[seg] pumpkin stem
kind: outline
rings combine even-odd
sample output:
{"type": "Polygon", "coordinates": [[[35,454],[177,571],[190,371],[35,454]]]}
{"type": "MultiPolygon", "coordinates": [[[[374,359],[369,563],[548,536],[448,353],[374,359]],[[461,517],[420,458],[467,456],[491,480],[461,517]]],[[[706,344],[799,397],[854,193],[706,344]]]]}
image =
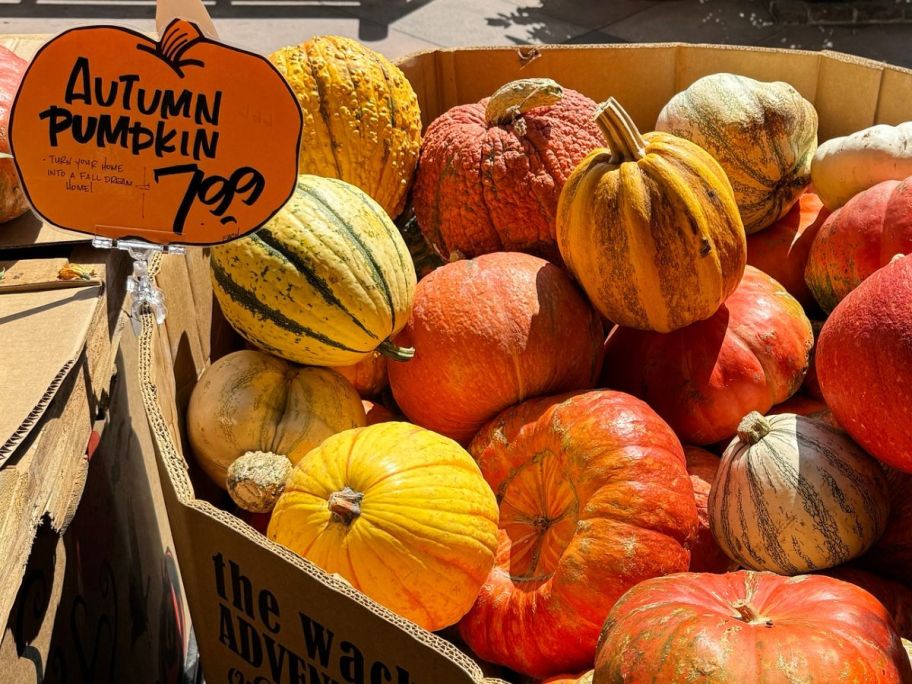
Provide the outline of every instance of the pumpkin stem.
{"type": "Polygon", "coordinates": [[[333,492],[328,499],[328,507],[332,514],[331,518],[333,522],[340,522],[346,525],[350,525],[361,513],[361,505],[364,495],[362,492],[356,492],[347,485],[341,491],[333,492]]]}
{"type": "Polygon", "coordinates": [[[414,348],[408,347],[401,347],[397,346],[388,339],[379,345],[377,349],[381,354],[396,361],[403,362],[407,361],[413,358],[415,354],[414,348]]]}
{"type": "Polygon", "coordinates": [[[613,154],[611,162],[617,164],[624,162],[636,161],[644,157],[646,143],[633,121],[627,113],[613,97],[604,102],[596,108],[595,121],[604,135],[613,154]]]}
{"type": "Polygon", "coordinates": [[[906,256],[905,254],[901,253],[896,253],[891,259],[889,263],[892,264],[897,262],[906,256]]]}
{"type": "Polygon", "coordinates": [[[291,461],[285,456],[269,452],[253,451],[246,453],[234,461],[227,469],[226,488],[233,501],[244,510],[255,513],[267,513],[271,511],[284,490],[287,479],[293,468],[291,461]]]}
{"type": "MultiPolygon", "coordinates": [[[[553,105],[563,97],[563,91],[561,86],[551,79],[541,78],[531,78],[512,81],[499,88],[490,98],[485,108],[485,121],[489,127],[511,124],[527,111],[537,107],[553,105]]],[[[525,128],[524,124],[518,134],[524,135],[525,128]]]]}
{"type": "Polygon", "coordinates": [[[756,411],[752,411],[743,418],[739,424],[737,430],[737,436],[742,443],[749,445],[753,445],[757,443],[767,435],[771,429],[769,422],[765,417],[756,411]]]}
{"type": "Polygon", "coordinates": [[[768,626],[772,626],[772,621],[764,617],[759,613],[746,601],[737,601],[731,605],[739,614],[741,620],[749,624],[765,624],[768,626]]]}

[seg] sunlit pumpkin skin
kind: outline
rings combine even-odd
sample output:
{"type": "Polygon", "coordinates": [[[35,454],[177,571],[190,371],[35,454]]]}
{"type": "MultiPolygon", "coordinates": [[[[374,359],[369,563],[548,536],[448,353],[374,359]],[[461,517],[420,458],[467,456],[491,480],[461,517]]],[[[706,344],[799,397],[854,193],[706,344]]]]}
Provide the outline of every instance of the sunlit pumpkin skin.
{"type": "Polygon", "coordinates": [[[620,326],[668,333],[712,316],[742,278],[746,255],[746,239],[727,177],[719,164],[706,152],[688,141],[663,133],[640,134],[626,112],[612,98],[599,107],[597,118],[610,147],[595,149],[577,166],[561,193],[557,222],[557,239],[562,259],[602,315],[620,326]]]}
{"type": "Polygon", "coordinates": [[[820,573],[845,582],[853,584],[870,593],[881,602],[893,619],[896,630],[901,637],[908,638],[912,637],[912,589],[902,584],[850,565],[828,569],[820,573]]]}
{"type": "Polygon", "coordinates": [[[592,684],[594,673],[593,669],[579,675],[560,675],[543,680],[541,684],[592,684]]]}
{"type": "Polygon", "coordinates": [[[224,488],[228,466],[247,452],[269,452],[285,456],[294,463],[328,437],[340,431],[365,425],[366,418],[360,398],[347,380],[330,369],[311,367],[296,367],[280,359],[261,352],[242,350],[223,357],[211,365],[201,376],[192,393],[187,412],[187,435],[198,463],[211,479],[224,488]]]}
{"type": "Polygon", "coordinates": [[[751,234],[766,228],[786,214],[810,182],[812,160],[817,148],[818,117],[813,105],[785,82],[762,82],[744,76],[727,73],[717,73],[699,79],[672,98],[659,115],[655,129],[688,139],[709,152],[721,165],[730,180],[745,231],[751,234]]]}
{"type": "Polygon", "coordinates": [[[593,119],[595,101],[546,79],[525,79],[508,85],[478,103],[455,106],[432,122],[425,133],[412,199],[419,225],[429,243],[445,258],[456,251],[468,257],[499,251],[521,251],[552,259],[558,257],[555,241],[555,218],[559,194],[573,169],[589,151],[605,143],[593,119]]]}
{"type": "Polygon", "coordinates": [[[379,351],[374,351],[356,364],[349,366],[336,367],[333,369],[347,379],[362,397],[370,398],[378,395],[388,386],[387,359],[379,351]]]}
{"type": "MultiPolygon", "coordinates": [[[[10,148],[8,134],[8,126],[10,110],[20,83],[28,65],[27,61],[17,55],[5,47],[0,47],[0,153],[9,154],[10,148]]],[[[6,222],[24,214],[30,209],[19,180],[13,161],[9,159],[0,159],[0,222],[6,222]]]]}
{"type": "Polygon", "coordinates": [[[406,363],[391,363],[388,368],[391,388],[397,403],[409,420],[466,444],[485,423],[505,408],[534,396],[594,387],[599,371],[604,331],[599,317],[562,269],[542,259],[521,253],[497,253],[447,264],[420,281],[408,326],[396,339],[396,344],[416,349],[414,358],[406,363]]]}
{"type": "Polygon", "coordinates": [[[698,445],[707,445],[734,436],[739,420],[748,412],[754,410],[764,413],[796,392],[802,383],[813,341],[811,326],[799,303],[768,275],[748,266],[739,287],[712,318],[665,335],[616,327],[607,340],[602,380],[606,386],[631,393],[645,400],[671,425],[683,442],[698,445]]]}
{"type": "Polygon", "coordinates": [[[470,455],[453,441],[412,424],[393,422],[349,430],[328,439],[298,462],[273,512],[267,536],[316,564],[328,573],[337,573],[379,604],[431,631],[454,624],[468,611],[493,564],[498,532],[497,500],[470,455]]]}
{"type": "Polygon", "coordinates": [[[830,212],[825,208],[817,195],[807,190],[783,217],[765,229],[747,237],[747,263],[766,273],[777,281],[808,310],[816,306],[816,302],[805,281],[805,270],[811,247],[819,229],[830,212]]]}
{"type": "Polygon", "coordinates": [[[912,473],[912,383],[910,379],[912,360],[912,255],[896,260],[874,273],[836,307],[821,331],[815,356],[819,383],[827,404],[838,422],[867,452],[889,465],[912,473]]]}
{"type": "Polygon", "coordinates": [[[262,228],[250,236],[212,248],[210,261],[212,288],[224,316],[239,334],[261,349],[300,364],[337,367],[357,364],[377,349],[396,354],[387,341],[406,324],[417,280],[408,251],[397,229],[378,204],[355,186],[335,179],[301,175],[292,199],[262,228]]]}
{"type": "Polygon", "coordinates": [[[912,583],[912,494],[912,475],[887,467],[885,469],[890,497],[891,507],[890,514],[885,531],[870,550],[858,562],[865,567],[875,572],[907,584],[912,583]]]}
{"type": "Polygon", "coordinates": [[[889,495],[881,465],[859,448],[844,432],[821,421],[790,414],[781,414],[764,417],[753,411],[739,424],[738,435],[727,448],[712,486],[708,502],[710,525],[713,535],[724,552],[743,567],[792,575],[836,566],[858,557],[872,546],[885,529],[889,513],[889,495]]]}
{"type": "Polygon", "coordinates": [[[906,181],[885,181],[857,195],[836,211],[823,223],[811,249],[805,273],[806,281],[820,307],[828,313],[864,280],[887,263],[897,254],[912,253],[912,177],[906,181]]]}
{"type": "Polygon", "coordinates": [[[740,571],[721,575],[698,573],[677,574],[650,580],[632,589],[614,607],[606,620],[599,642],[593,683],[668,684],[732,684],[737,683],[789,684],[812,682],[836,682],[848,684],[907,684],[912,681],[912,668],[886,610],[874,596],[851,584],[823,576],[782,577],[772,573],[740,571]]]}
{"type": "Polygon", "coordinates": [[[304,124],[300,152],[299,173],[340,179],[359,187],[375,200],[391,218],[395,218],[402,212],[419,156],[422,124],[416,94],[399,68],[382,55],[351,39],[337,36],[316,36],[302,44],[283,48],[270,55],[269,59],[289,83],[302,109],[304,124]]]}
{"type": "Polygon", "coordinates": [[[698,447],[684,446],[687,470],[690,476],[698,513],[698,524],[696,540],[690,548],[691,556],[689,568],[690,572],[706,572],[717,573],[736,569],[737,564],[726,556],[716,542],[710,531],[707,506],[710,489],[720,463],[720,458],[714,454],[698,447]]]}
{"type": "Polygon", "coordinates": [[[697,512],[682,449],[671,429],[644,403],[628,395],[610,390],[532,399],[507,410],[480,431],[469,447],[500,504],[500,536],[496,562],[473,607],[459,625],[462,637],[478,657],[537,678],[591,667],[598,631],[612,604],[631,586],[649,577],[686,570],[697,525],[697,512]]]}

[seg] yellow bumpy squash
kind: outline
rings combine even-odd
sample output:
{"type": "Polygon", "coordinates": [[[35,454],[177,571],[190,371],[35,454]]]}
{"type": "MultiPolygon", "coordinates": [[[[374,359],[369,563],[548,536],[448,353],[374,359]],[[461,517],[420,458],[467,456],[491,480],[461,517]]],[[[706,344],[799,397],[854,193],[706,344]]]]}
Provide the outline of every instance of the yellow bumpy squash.
{"type": "Polygon", "coordinates": [[[416,94],[400,70],[383,56],[353,40],[334,36],[317,36],[300,45],[281,48],[269,58],[289,83],[302,109],[304,122],[300,158],[299,173],[339,178],[357,186],[374,198],[393,219],[402,212],[418,159],[422,125],[416,94]]]}
{"type": "Polygon", "coordinates": [[[339,574],[359,590],[387,608],[429,630],[438,630],[455,623],[469,610],[493,566],[498,530],[498,509],[496,498],[471,456],[454,441],[423,428],[400,422],[390,422],[340,432],[306,455],[294,469],[273,512],[267,534],[272,539],[315,563],[327,572],[339,574]]]}
{"type": "Polygon", "coordinates": [[[296,363],[321,366],[344,366],[356,364],[376,349],[402,361],[410,357],[411,350],[398,349],[388,340],[407,324],[417,280],[406,244],[386,213],[366,193],[340,180],[301,175],[291,200],[261,229],[247,237],[211,248],[210,265],[214,294],[227,320],[244,338],[261,349],[296,363]]]}

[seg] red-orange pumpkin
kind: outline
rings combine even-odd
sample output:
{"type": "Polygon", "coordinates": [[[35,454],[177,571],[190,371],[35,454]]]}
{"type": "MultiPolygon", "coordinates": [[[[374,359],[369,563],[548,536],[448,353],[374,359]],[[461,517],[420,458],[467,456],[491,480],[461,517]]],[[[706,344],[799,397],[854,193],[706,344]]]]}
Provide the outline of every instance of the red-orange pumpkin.
{"type": "Polygon", "coordinates": [[[837,421],[861,447],[884,463],[912,473],[912,329],[912,255],[896,260],[874,273],[838,305],[823,327],[817,344],[816,361],[818,377],[825,400],[837,421]]]}
{"type": "Polygon", "coordinates": [[[368,400],[362,400],[362,404],[364,408],[366,416],[366,425],[373,425],[379,423],[386,422],[401,421],[403,418],[395,414],[382,404],[373,402],[368,400]]]}
{"type": "Polygon", "coordinates": [[[742,417],[753,410],[764,414],[775,404],[782,402],[797,391],[804,377],[813,340],[811,326],[799,303],[775,281],[749,265],[739,286],[714,316],[668,334],[616,327],[607,340],[603,377],[605,385],[642,397],[673,427],[683,442],[706,446],[733,436],[742,417]]]}
{"type": "Polygon", "coordinates": [[[736,569],[737,564],[728,558],[716,542],[710,530],[707,506],[710,489],[721,461],[719,457],[712,453],[698,447],[684,446],[687,470],[690,476],[698,513],[698,524],[696,540],[691,547],[690,571],[718,573],[736,569]]]}
{"type": "Polygon", "coordinates": [[[653,579],[638,585],[617,602],[606,621],[599,642],[594,682],[641,684],[742,683],[785,684],[806,683],[907,684],[912,681],[912,668],[888,612],[874,596],[854,585],[820,575],[785,577],[770,573],[740,571],[722,575],[687,573],[653,579]]]}
{"type": "Polygon", "coordinates": [[[391,388],[397,404],[410,421],[465,443],[500,411],[529,397],[593,387],[598,376],[604,332],[600,319],[564,271],[543,259],[521,253],[497,253],[443,265],[419,282],[409,322],[395,342],[415,348],[415,358],[403,363],[390,363],[388,367],[391,388]]]}
{"type": "Polygon", "coordinates": [[[887,467],[886,472],[891,502],[890,514],[885,532],[874,545],[859,561],[863,566],[881,574],[906,583],[912,582],[912,475],[887,467]]]}
{"type": "Polygon", "coordinates": [[[681,445],[669,427],[645,403],[620,392],[595,391],[534,399],[508,409],[481,430],[469,448],[497,496],[500,509],[500,537],[495,565],[471,610],[460,623],[461,636],[478,657],[538,678],[591,668],[599,629],[612,604],[630,587],[646,578],[686,570],[697,523],[697,511],[681,445]]]}
{"type": "MultiPolygon", "coordinates": [[[[11,107],[20,83],[28,65],[27,61],[17,55],[5,47],[0,47],[0,153],[10,154],[10,148],[8,134],[8,124],[11,107]]],[[[29,207],[20,183],[13,161],[9,159],[0,159],[0,222],[5,222],[22,215],[27,212],[29,207]]]]}
{"type": "Polygon", "coordinates": [[[856,567],[843,565],[825,570],[820,573],[855,585],[870,593],[881,602],[893,619],[897,632],[903,637],[912,639],[912,589],[902,584],[856,567]]]}
{"type": "Polygon", "coordinates": [[[810,251],[805,274],[807,284],[821,308],[830,313],[840,301],[874,272],[889,262],[894,255],[912,253],[912,176],[901,182],[893,180],[884,181],[860,193],[830,215],[820,228],[810,251]]]}
{"type": "Polygon", "coordinates": [[[806,308],[815,307],[816,303],[805,281],[804,274],[811,247],[820,227],[829,214],[818,196],[811,191],[806,191],[783,217],[770,226],[747,237],[747,263],[766,273],[776,280],[806,308]]]}
{"type": "Polygon", "coordinates": [[[375,350],[359,362],[353,365],[332,368],[337,372],[345,377],[362,397],[376,397],[388,386],[387,361],[386,356],[375,350]]]}
{"type": "Polygon", "coordinates": [[[525,79],[507,85],[478,103],[456,106],[432,122],[424,135],[413,194],[413,203],[418,222],[428,242],[447,258],[454,251],[470,257],[497,251],[524,251],[551,259],[560,259],[555,240],[555,220],[558,201],[563,185],[577,164],[592,150],[605,144],[594,118],[595,101],[546,79],[525,79]]]}

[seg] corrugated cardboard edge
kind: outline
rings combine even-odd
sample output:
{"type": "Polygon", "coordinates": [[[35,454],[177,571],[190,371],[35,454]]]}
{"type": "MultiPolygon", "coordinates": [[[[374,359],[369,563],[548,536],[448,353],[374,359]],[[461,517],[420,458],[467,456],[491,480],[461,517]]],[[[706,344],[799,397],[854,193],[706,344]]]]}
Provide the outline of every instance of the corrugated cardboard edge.
{"type": "MultiPolygon", "coordinates": [[[[173,487],[179,505],[192,509],[232,529],[291,564],[325,586],[369,610],[379,618],[403,630],[416,641],[430,647],[462,669],[471,681],[493,684],[501,680],[485,678],[479,665],[448,641],[415,625],[369,599],[342,579],[326,573],[320,568],[267,538],[233,515],[195,497],[186,462],[175,444],[172,432],[163,415],[158,399],[158,389],[154,377],[154,342],[158,328],[153,315],[147,311],[141,315],[142,326],[139,341],[139,369],[140,391],[158,454],[170,482],[164,485],[173,487]]],[[[180,565],[182,574],[191,579],[195,572],[194,563],[185,563],[180,565]]],[[[150,265],[150,271],[156,275],[161,261],[157,254],[150,265]]],[[[177,521],[169,509],[172,526],[177,521]]],[[[186,584],[196,585],[192,580],[186,584]]]]}
{"type": "Polygon", "coordinates": [[[52,380],[40,400],[4,444],[0,446],[0,465],[15,451],[18,445],[29,435],[32,429],[40,420],[63,382],[75,364],[77,359],[71,359],[65,363],[52,380]]]}

